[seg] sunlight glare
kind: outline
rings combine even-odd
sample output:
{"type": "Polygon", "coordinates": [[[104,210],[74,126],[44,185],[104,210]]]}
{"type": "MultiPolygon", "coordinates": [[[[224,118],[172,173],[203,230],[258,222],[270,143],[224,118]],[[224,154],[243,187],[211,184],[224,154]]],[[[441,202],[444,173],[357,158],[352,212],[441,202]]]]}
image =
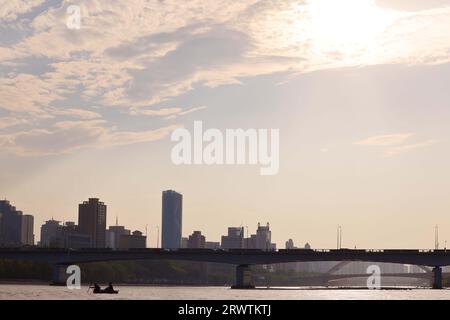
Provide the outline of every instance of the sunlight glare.
{"type": "Polygon", "coordinates": [[[338,59],[350,58],[355,59],[364,57],[365,60],[376,55],[376,43],[377,39],[389,25],[393,23],[398,15],[393,11],[385,10],[375,5],[374,1],[370,0],[310,0],[308,9],[311,21],[311,36],[313,45],[313,49],[316,54],[325,55],[328,57],[333,56],[338,59]]]}

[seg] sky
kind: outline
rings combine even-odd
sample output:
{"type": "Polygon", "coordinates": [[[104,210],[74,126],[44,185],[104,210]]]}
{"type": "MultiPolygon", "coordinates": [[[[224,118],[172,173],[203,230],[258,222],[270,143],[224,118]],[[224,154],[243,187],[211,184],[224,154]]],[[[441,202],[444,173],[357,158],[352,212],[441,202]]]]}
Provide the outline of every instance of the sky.
{"type": "Polygon", "coordinates": [[[184,194],[183,236],[200,229],[210,241],[219,241],[229,226],[247,226],[251,234],[259,223],[270,222],[273,240],[281,248],[290,237],[299,247],[308,242],[315,248],[335,248],[337,226],[342,225],[344,248],[430,248],[434,246],[434,226],[439,225],[441,247],[450,239],[450,169],[450,125],[450,0],[280,0],[212,1],[140,0],[126,1],[0,0],[0,197],[9,199],[17,208],[35,216],[35,233],[38,240],[40,226],[45,220],[76,221],[78,204],[90,197],[98,197],[108,205],[108,224],[113,225],[116,219],[131,229],[148,230],[150,246],[156,246],[157,226],[161,226],[161,191],[169,188],[184,194]],[[173,165],[170,156],[174,143],[169,137],[177,127],[192,130],[194,121],[203,121],[204,128],[229,129],[280,129],[280,169],[277,175],[261,176],[257,165],[173,165]],[[72,12],[67,11],[72,4],[80,7],[80,28],[68,28],[72,12]]]}

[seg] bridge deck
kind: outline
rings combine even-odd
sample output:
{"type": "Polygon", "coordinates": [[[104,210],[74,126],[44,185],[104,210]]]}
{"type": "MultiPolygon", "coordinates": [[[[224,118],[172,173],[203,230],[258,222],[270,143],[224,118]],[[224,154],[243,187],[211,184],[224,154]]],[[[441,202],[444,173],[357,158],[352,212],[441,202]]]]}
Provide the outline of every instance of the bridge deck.
{"type": "Polygon", "coordinates": [[[223,263],[237,265],[246,265],[269,264],[293,262],[338,261],[354,261],[377,262],[395,263],[428,266],[443,266],[450,265],[450,251],[444,250],[354,250],[349,249],[333,250],[282,250],[274,251],[252,250],[225,250],[191,249],[166,250],[162,249],[141,249],[119,250],[95,249],[0,249],[0,259],[6,259],[40,261],[45,261],[55,264],[88,263],[86,262],[151,259],[149,260],[180,260],[223,263]]]}

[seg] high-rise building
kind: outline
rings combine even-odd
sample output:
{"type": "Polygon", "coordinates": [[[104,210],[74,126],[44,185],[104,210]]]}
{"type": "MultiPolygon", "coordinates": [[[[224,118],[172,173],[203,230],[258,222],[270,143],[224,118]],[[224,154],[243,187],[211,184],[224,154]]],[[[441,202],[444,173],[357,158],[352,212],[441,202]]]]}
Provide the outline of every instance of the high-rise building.
{"type": "Polygon", "coordinates": [[[162,248],[169,249],[175,249],[181,247],[182,230],[182,195],[173,190],[163,191],[162,198],[162,248]]]}
{"type": "Polygon", "coordinates": [[[41,227],[40,243],[38,244],[42,247],[58,247],[62,246],[61,243],[61,226],[60,222],[52,219],[45,222],[41,227]]]}
{"type": "Polygon", "coordinates": [[[131,231],[127,229],[123,226],[120,226],[116,224],[115,226],[110,226],[107,232],[108,237],[107,238],[107,247],[110,248],[115,249],[119,249],[120,247],[120,243],[122,235],[123,236],[131,235],[131,231]]]}
{"type": "Polygon", "coordinates": [[[27,245],[31,246],[34,245],[34,217],[31,215],[22,215],[21,220],[21,241],[22,245],[27,245]]]}
{"type": "Polygon", "coordinates": [[[16,247],[22,245],[22,217],[23,213],[21,211],[17,211],[15,207],[11,205],[9,201],[5,200],[0,200],[0,246],[7,246],[16,247]]]}
{"type": "Polygon", "coordinates": [[[222,236],[221,239],[221,247],[224,249],[240,249],[244,247],[244,228],[242,227],[229,227],[227,236],[222,236]]]}
{"type": "Polygon", "coordinates": [[[194,231],[189,237],[187,247],[191,249],[195,249],[204,248],[206,247],[206,238],[201,233],[201,231],[194,231]]]}
{"type": "Polygon", "coordinates": [[[276,244],[272,243],[271,242],[271,235],[270,226],[268,222],[265,227],[258,223],[258,227],[256,233],[249,238],[244,242],[248,244],[247,247],[250,249],[272,250],[276,250],[276,244]]]}
{"type": "Polygon", "coordinates": [[[186,249],[184,248],[188,248],[188,238],[186,237],[182,237],[181,242],[181,248],[186,249]]]}
{"type": "Polygon", "coordinates": [[[91,236],[87,234],[81,233],[78,226],[73,222],[67,222],[63,225],[60,224],[60,222],[52,219],[53,220],[46,221],[41,227],[41,239],[39,245],[43,247],[60,248],[70,248],[74,249],[87,248],[91,248],[92,246],[91,236]]]}
{"type": "Polygon", "coordinates": [[[137,230],[127,235],[124,234],[120,236],[119,249],[142,248],[146,248],[146,241],[147,237],[143,235],[143,233],[137,230]]]}
{"type": "Polygon", "coordinates": [[[80,233],[88,235],[91,237],[92,245],[95,248],[106,248],[106,228],[107,206],[96,198],[90,198],[89,200],[79,204],[79,219],[78,224],[80,233]]]}

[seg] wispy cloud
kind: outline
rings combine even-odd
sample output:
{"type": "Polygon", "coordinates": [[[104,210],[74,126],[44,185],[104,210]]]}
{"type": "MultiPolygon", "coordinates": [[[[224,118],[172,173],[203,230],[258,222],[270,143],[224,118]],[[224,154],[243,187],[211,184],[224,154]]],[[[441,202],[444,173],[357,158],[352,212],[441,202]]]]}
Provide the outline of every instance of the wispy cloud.
{"type": "Polygon", "coordinates": [[[405,153],[413,150],[418,149],[424,148],[432,145],[436,143],[436,141],[432,140],[422,142],[403,145],[389,148],[385,150],[385,154],[388,156],[393,156],[405,153]]]}
{"type": "Polygon", "coordinates": [[[176,118],[182,116],[196,112],[208,108],[205,106],[201,106],[199,107],[194,107],[185,109],[178,107],[169,108],[153,109],[144,109],[140,108],[132,109],[130,113],[133,115],[141,115],[159,117],[165,117],[166,120],[171,120],[176,118]]]}
{"type": "Polygon", "coordinates": [[[0,21],[4,21],[9,22],[13,21],[17,19],[19,15],[24,14],[28,12],[34,8],[44,3],[45,0],[2,0],[0,3],[0,21]]]}
{"type": "Polygon", "coordinates": [[[365,139],[353,143],[360,146],[376,148],[382,151],[385,156],[393,156],[401,154],[417,149],[424,148],[436,143],[436,140],[417,141],[419,142],[410,141],[416,136],[411,133],[398,133],[396,134],[380,135],[369,137],[365,139]]]}
{"type": "Polygon", "coordinates": [[[22,119],[15,117],[0,117],[0,129],[4,129],[12,127],[19,125],[28,123],[29,122],[24,119],[22,119]]]}
{"type": "MultiPolygon", "coordinates": [[[[53,119],[53,122],[29,121],[33,126],[32,136],[52,136],[54,124],[62,117],[89,120],[103,119],[100,115],[84,107],[64,108],[60,106],[97,105],[101,108],[120,108],[128,110],[121,115],[160,117],[171,120],[205,108],[158,107],[171,104],[178,97],[202,87],[214,88],[222,85],[241,84],[243,78],[286,72],[288,81],[295,75],[316,70],[383,64],[436,64],[450,61],[450,7],[441,7],[430,10],[409,12],[389,10],[378,7],[370,0],[322,0],[313,1],[297,0],[263,1],[194,0],[181,3],[177,0],[153,1],[138,0],[126,3],[118,0],[102,1],[80,0],[74,3],[81,6],[81,30],[70,30],[66,27],[68,2],[53,3],[40,0],[11,0],[2,2],[0,9],[0,21],[7,23],[19,23],[24,27],[20,32],[0,38],[0,56],[2,76],[0,80],[0,108],[13,118],[23,118],[27,120],[53,119]]],[[[410,137],[398,135],[374,138],[359,144],[386,146],[395,145],[410,137]]],[[[27,136],[22,132],[9,132],[9,140],[27,136]]],[[[84,138],[89,143],[90,134],[84,138]]]]}
{"type": "Polygon", "coordinates": [[[119,131],[113,127],[109,127],[104,120],[90,120],[88,121],[68,121],[58,122],[48,129],[35,129],[8,134],[0,135],[0,145],[3,151],[22,156],[44,156],[70,153],[80,149],[93,147],[100,148],[109,147],[154,141],[162,139],[169,135],[173,130],[179,127],[178,125],[168,126],[153,130],[141,131],[119,131]]]}
{"type": "Polygon", "coordinates": [[[354,144],[358,145],[371,146],[389,146],[401,144],[405,142],[408,139],[414,135],[411,133],[399,133],[397,134],[379,135],[370,137],[354,143],[354,144]]]}
{"type": "Polygon", "coordinates": [[[83,109],[74,108],[71,108],[67,109],[61,109],[63,110],[57,109],[52,113],[56,115],[72,117],[84,120],[91,120],[101,118],[101,116],[99,113],[83,109]]]}

